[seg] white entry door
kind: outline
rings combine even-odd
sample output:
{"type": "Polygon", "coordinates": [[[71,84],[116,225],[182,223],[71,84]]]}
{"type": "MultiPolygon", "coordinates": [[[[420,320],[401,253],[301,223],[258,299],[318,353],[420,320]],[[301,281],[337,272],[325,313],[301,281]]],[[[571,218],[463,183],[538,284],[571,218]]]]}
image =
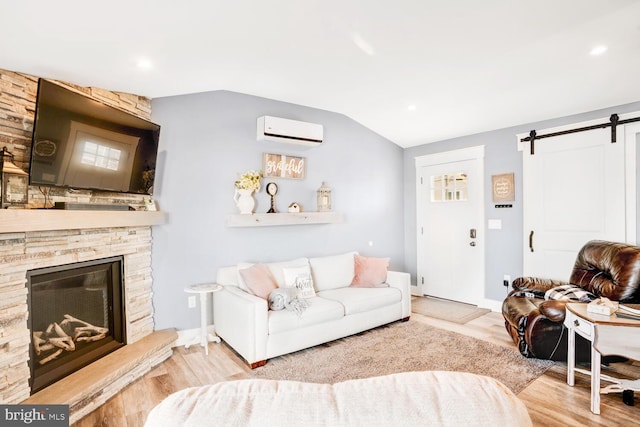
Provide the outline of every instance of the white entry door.
{"type": "Polygon", "coordinates": [[[484,295],[484,258],[483,167],[484,147],[481,146],[420,157],[416,158],[417,192],[417,263],[418,285],[426,295],[473,304],[479,304],[484,295]]]}
{"type": "MultiPolygon", "coordinates": [[[[625,151],[624,132],[618,131],[618,143],[611,143],[611,130],[606,128],[558,136],[536,141],[534,155],[530,154],[529,142],[523,149],[523,198],[525,245],[523,258],[525,275],[568,280],[578,251],[588,240],[599,239],[623,242],[628,241],[627,217],[631,211],[635,222],[635,193],[632,197],[634,206],[631,210],[628,191],[630,185],[635,184],[635,174],[631,182],[626,179],[629,161],[625,169],[625,151]]],[[[631,148],[635,151],[635,140],[631,148]]]]}

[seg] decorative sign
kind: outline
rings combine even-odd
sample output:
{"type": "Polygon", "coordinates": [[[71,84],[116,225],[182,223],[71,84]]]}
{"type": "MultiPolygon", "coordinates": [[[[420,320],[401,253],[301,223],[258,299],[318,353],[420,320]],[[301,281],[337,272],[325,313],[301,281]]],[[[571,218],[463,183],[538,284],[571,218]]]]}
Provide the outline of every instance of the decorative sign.
{"type": "Polygon", "coordinates": [[[263,173],[264,177],[274,177],[294,179],[304,179],[306,176],[306,159],[302,157],[298,157],[267,153],[263,153],[263,173]]]}
{"type": "Polygon", "coordinates": [[[515,184],[514,173],[504,173],[506,174],[492,175],[492,188],[493,202],[498,203],[511,201],[515,201],[515,184]]]}
{"type": "Polygon", "coordinates": [[[43,157],[52,157],[56,154],[57,146],[55,142],[48,140],[40,140],[35,143],[33,149],[34,153],[38,156],[43,157]]]}

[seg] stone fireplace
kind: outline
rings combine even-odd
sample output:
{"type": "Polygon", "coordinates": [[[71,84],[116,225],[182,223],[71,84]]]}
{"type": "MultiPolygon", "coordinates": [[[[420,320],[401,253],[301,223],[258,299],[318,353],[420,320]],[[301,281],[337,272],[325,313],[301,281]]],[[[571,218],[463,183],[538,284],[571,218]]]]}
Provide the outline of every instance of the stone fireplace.
{"type": "Polygon", "coordinates": [[[126,344],[124,327],[125,323],[122,287],[123,256],[112,257],[32,270],[27,271],[28,305],[29,316],[28,323],[31,339],[29,364],[31,392],[34,393],[126,344]]]}
{"type": "MultiPolygon", "coordinates": [[[[122,259],[122,295],[113,297],[122,300],[123,318],[121,342],[126,344],[121,351],[154,333],[152,297],[151,256],[152,226],[164,223],[167,216],[161,212],[123,212],[32,210],[0,210],[0,332],[0,403],[38,402],[37,396],[55,386],[51,386],[31,397],[30,349],[31,345],[28,278],[35,271],[53,271],[59,266],[75,264],[91,269],[96,261],[106,259],[122,259]]],[[[66,403],[70,405],[72,420],[94,408],[111,396],[102,389],[92,391],[85,384],[82,399],[75,403],[71,397],[63,397],[57,402],[50,401],[50,396],[43,398],[47,403],[66,403]],[[86,393],[101,396],[97,400],[86,393]],[[79,406],[86,406],[89,400],[91,406],[84,409],[79,406]]],[[[65,319],[65,313],[98,329],[87,336],[98,336],[105,322],[94,317],[81,319],[88,314],[82,312],[68,313],[70,307],[62,307],[60,311],[51,314],[52,318],[37,326],[38,330],[47,329],[51,323],[58,323],[65,319]]],[[[137,377],[127,373],[128,382],[108,387],[111,395],[149,370],[148,366],[143,369],[136,361],[137,377]]],[[[171,347],[164,345],[157,353],[145,356],[157,364],[171,355],[171,347]]],[[[93,366],[95,362],[77,372],[87,377],[85,370],[93,366]]],[[[102,288],[98,285],[90,292],[102,294],[102,288]]],[[[124,375],[116,371],[109,374],[120,378],[124,375]]],[[[106,307],[100,302],[98,311],[103,311],[106,307]]],[[[85,279],[90,289],[90,283],[94,278],[85,279]]],[[[118,354],[120,349],[111,354],[118,354]]]]}
{"type": "MultiPolygon", "coordinates": [[[[140,195],[87,191],[68,191],[64,188],[41,188],[30,185],[28,209],[0,209],[0,404],[30,403],[35,404],[70,404],[70,422],[74,422],[103,403],[109,398],[171,355],[171,344],[175,339],[175,330],[154,331],[152,299],[151,257],[152,226],[166,223],[167,215],[162,212],[61,211],[41,208],[57,201],[88,203],[121,203],[135,207],[144,206],[143,199],[140,195]],[[27,271],[101,259],[111,257],[122,257],[123,342],[124,346],[30,396],[30,362],[35,358],[30,355],[31,335],[28,324],[30,317],[28,300],[27,271]]],[[[0,69],[0,119],[0,140],[15,156],[15,164],[28,172],[38,77],[0,69]]],[[[81,87],[70,83],[56,82],[66,87],[148,120],[151,112],[150,98],[100,89],[81,87]]],[[[79,319],[95,326],[98,321],[79,319]]]]}

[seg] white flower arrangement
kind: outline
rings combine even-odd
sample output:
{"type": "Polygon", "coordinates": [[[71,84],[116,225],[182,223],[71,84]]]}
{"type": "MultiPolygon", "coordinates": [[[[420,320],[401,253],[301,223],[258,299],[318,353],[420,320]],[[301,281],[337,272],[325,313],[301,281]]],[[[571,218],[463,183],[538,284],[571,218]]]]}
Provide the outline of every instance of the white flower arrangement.
{"type": "Polygon", "coordinates": [[[235,181],[234,185],[237,189],[252,190],[256,191],[260,189],[260,181],[263,175],[262,176],[262,171],[251,170],[241,175],[239,179],[235,181]]]}

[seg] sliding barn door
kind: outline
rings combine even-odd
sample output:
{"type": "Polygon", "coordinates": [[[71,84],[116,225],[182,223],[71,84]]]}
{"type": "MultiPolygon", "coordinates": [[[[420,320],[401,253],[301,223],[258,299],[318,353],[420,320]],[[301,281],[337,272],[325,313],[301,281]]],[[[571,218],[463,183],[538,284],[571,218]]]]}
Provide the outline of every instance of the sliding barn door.
{"type": "Polygon", "coordinates": [[[524,221],[524,275],[568,280],[578,251],[590,239],[601,239],[625,242],[625,141],[611,143],[611,130],[607,128],[564,135],[535,141],[535,154],[530,154],[529,142],[523,148],[523,170],[524,176],[523,193],[524,221]]]}

